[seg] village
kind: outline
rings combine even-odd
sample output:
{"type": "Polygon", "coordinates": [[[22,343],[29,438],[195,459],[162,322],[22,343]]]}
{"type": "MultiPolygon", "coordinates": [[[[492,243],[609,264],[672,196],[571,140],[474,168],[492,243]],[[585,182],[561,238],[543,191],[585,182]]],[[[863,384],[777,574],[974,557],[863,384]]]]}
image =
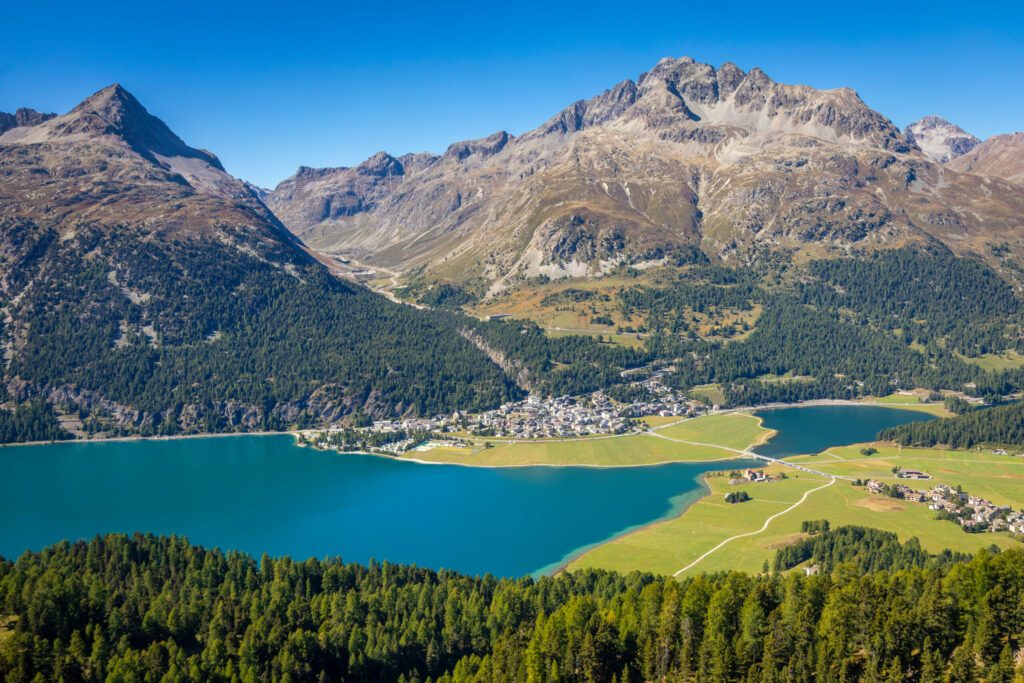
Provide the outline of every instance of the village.
{"type": "MultiPolygon", "coordinates": [[[[927,503],[929,508],[938,512],[940,518],[956,522],[967,532],[992,532],[1007,531],[1016,535],[1024,535],[1024,511],[1014,511],[1008,506],[1001,506],[979,497],[970,495],[958,488],[940,484],[927,491],[917,490],[903,484],[889,484],[876,480],[861,482],[872,494],[885,495],[916,503],[927,503]]],[[[900,478],[928,479],[928,475],[913,470],[914,476],[905,476],[900,478]]]]}
{"type": "Polygon", "coordinates": [[[481,436],[523,439],[542,438],[568,438],[595,435],[620,434],[645,428],[637,419],[650,416],[694,417],[709,411],[708,406],[662,384],[660,375],[656,373],[649,378],[627,385],[627,389],[636,389],[644,398],[626,402],[614,400],[602,391],[576,397],[541,398],[533,395],[519,401],[506,403],[496,409],[474,414],[456,412],[449,416],[440,415],[429,418],[415,418],[374,422],[371,429],[377,432],[407,431],[458,432],[481,436]]]}

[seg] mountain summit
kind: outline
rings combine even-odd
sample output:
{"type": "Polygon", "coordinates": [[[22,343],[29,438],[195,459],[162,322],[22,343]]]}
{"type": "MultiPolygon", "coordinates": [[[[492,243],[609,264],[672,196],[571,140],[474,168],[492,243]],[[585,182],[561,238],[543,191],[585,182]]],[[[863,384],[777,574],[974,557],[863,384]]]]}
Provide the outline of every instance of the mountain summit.
{"type": "Polygon", "coordinates": [[[116,146],[125,147],[163,169],[180,176],[197,191],[229,198],[243,196],[249,193],[244,185],[226,173],[219,159],[208,151],[193,148],[184,143],[163,121],[149,113],[139,101],[119,84],[114,84],[97,92],[80,103],[68,113],[30,127],[15,128],[4,134],[0,141],[5,144],[42,144],[89,143],[95,146],[116,146]]]}
{"type": "Polygon", "coordinates": [[[978,138],[968,133],[958,126],[938,116],[926,116],[916,122],[908,125],[905,132],[908,138],[917,144],[926,155],[940,163],[944,163],[967,153],[981,142],[978,138]]]}
{"type": "Polygon", "coordinates": [[[533,130],[515,137],[501,131],[485,139],[453,143],[442,156],[424,154],[396,157],[402,171],[371,175],[357,169],[323,169],[295,174],[267,196],[267,203],[291,230],[315,247],[388,269],[416,273],[419,279],[468,282],[480,292],[498,292],[528,277],[598,276],[624,264],[641,267],[702,253],[713,259],[740,263],[763,251],[842,253],[854,246],[876,248],[938,240],[961,250],[996,233],[1024,232],[1024,197],[1001,186],[980,190],[981,178],[949,172],[922,152],[914,140],[848,88],[825,90],[776,82],[757,67],[746,72],[730,62],[717,67],[687,58],[663,59],[649,71],[593,97],[573,103],[533,130]]]}

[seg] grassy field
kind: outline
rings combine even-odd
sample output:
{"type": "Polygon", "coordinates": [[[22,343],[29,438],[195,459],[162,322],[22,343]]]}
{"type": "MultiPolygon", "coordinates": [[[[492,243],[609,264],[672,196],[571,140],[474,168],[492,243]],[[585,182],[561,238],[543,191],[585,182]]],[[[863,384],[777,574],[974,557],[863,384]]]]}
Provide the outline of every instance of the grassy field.
{"type": "Polygon", "coordinates": [[[722,415],[710,415],[681,421],[677,418],[651,418],[662,425],[655,427],[656,432],[668,438],[642,433],[605,437],[598,436],[575,439],[510,441],[499,439],[486,439],[493,447],[445,448],[408,452],[402,457],[433,462],[486,466],[568,465],[611,466],[643,465],[673,461],[711,461],[735,457],[734,449],[743,449],[767,437],[771,431],[760,427],[759,419],[745,413],[731,413],[722,415]],[[693,441],[699,444],[682,443],[678,441],[693,441]]]}
{"type": "Polygon", "coordinates": [[[903,448],[872,444],[879,452],[871,456],[861,455],[861,446],[833,448],[818,456],[804,456],[793,459],[828,473],[893,482],[899,481],[891,471],[894,466],[926,472],[932,476],[932,480],[902,482],[915,488],[927,489],[937,484],[961,485],[967,492],[1016,509],[1024,508],[1024,457],[1002,456],[982,451],[960,451],[936,449],[903,448]]]}
{"type": "Polygon", "coordinates": [[[913,405],[922,405],[921,396],[914,393],[894,393],[886,396],[870,399],[873,402],[886,404],[913,405]]]}
{"type": "Polygon", "coordinates": [[[736,457],[734,452],[721,448],[678,443],[643,433],[615,437],[589,438],[574,440],[524,441],[510,443],[493,440],[493,447],[484,449],[435,449],[427,451],[413,451],[402,456],[427,461],[495,467],[508,466],[553,465],[625,466],[650,464],[672,461],[710,461],[736,457]]]}
{"type": "MultiPolygon", "coordinates": [[[[658,288],[672,285],[672,279],[656,269],[639,273],[635,277],[619,274],[606,276],[598,279],[563,279],[541,284],[534,282],[524,283],[511,290],[468,307],[468,312],[475,316],[506,315],[512,318],[533,320],[553,337],[572,334],[599,335],[613,343],[629,346],[641,346],[645,336],[625,329],[642,330],[647,321],[643,311],[631,311],[627,318],[620,304],[622,290],[640,286],[658,288]]],[[[695,332],[702,338],[729,341],[742,340],[752,332],[761,313],[761,306],[755,303],[749,311],[716,307],[712,310],[684,310],[695,332]],[[722,329],[734,327],[736,331],[726,338],[722,329]]]]}
{"type": "MultiPolygon", "coordinates": [[[[629,572],[636,569],[664,574],[673,574],[728,537],[758,530],[766,518],[787,508],[807,491],[826,482],[821,477],[800,476],[769,484],[731,486],[727,477],[707,477],[711,493],[690,506],[681,516],[654,524],[591,550],[570,564],[569,569],[597,567],[629,572]],[[745,490],[753,497],[749,502],[730,505],[724,502],[724,494],[736,490],[745,490]]],[[[727,545],[695,567],[696,572],[718,564],[721,557],[734,557],[733,545],[727,545]]],[[[759,571],[766,553],[759,553],[757,557],[743,557],[740,565],[731,568],[759,571]]]]}
{"type": "Polygon", "coordinates": [[[628,346],[639,346],[643,344],[642,336],[635,333],[618,333],[617,328],[624,327],[640,328],[644,323],[642,316],[636,315],[631,319],[624,318],[617,302],[619,294],[625,288],[636,286],[647,281],[644,277],[609,276],[599,279],[565,279],[541,285],[535,284],[525,285],[471,307],[470,313],[481,317],[503,313],[513,318],[534,320],[552,336],[579,334],[594,336],[599,335],[617,344],[628,346]],[[612,324],[595,323],[595,319],[611,319],[612,324]],[[573,300],[573,292],[568,290],[587,293],[573,300]]]}
{"type": "Polygon", "coordinates": [[[725,403],[725,397],[721,385],[717,384],[707,384],[693,387],[689,393],[698,397],[704,397],[713,403],[721,405],[725,403]]]}
{"type": "MultiPolygon", "coordinates": [[[[789,478],[780,482],[732,486],[722,477],[708,478],[711,494],[695,503],[679,517],[654,524],[588,552],[571,564],[570,568],[595,567],[675,573],[725,539],[758,530],[767,518],[793,505],[806,492],[819,486],[828,479],[802,473],[798,477],[789,470],[789,478]],[[754,498],[745,504],[727,505],[722,498],[731,490],[745,490],[754,498]]],[[[916,536],[925,548],[935,552],[947,548],[969,553],[994,543],[1005,548],[1021,545],[1005,534],[967,534],[953,523],[935,519],[935,513],[924,504],[906,502],[871,494],[843,479],[809,495],[801,505],[772,521],[765,531],[731,541],[685,573],[726,570],[759,571],[765,560],[771,561],[775,551],[800,537],[800,525],[803,520],[828,519],[833,526],[860,525],[896,532],[903,540],[916,536]]],[[[1024,459],[974,451],[952,451],[932,449],[902,449],[875,444],[880,453],[869,457],[862,456],[859,445],[830,449],[821,455],[792,458],[827,473],[896,482],[891,470],[894,465],[929,472],[935,479],[916,483],[917,488],[926,489],[938,483],[963,486],[967,492],[1019,509],[1024,507],[1024,459]]]]}
{"type": "Polygon", "coordinates": [[[961,357],[964,361],[972,363],[987,371],[997,372],[999,371],[1024,367],[1024,355],[1012,350],[1008,350],[1000,353],[985,354],[979,357],[961,357]]]}
{"type": "Polygon", "coordinates": [[[922,412],[942,417],[948,417],[950,414],[943,403],[922,403],[911,396],[907,396],[896,394],[880,398],[872,398],[864,399],[862,402],[883,407],[890,407],[902,410],[909,410],[922,412]]]}
{"type": "Polygon", "coordinates": [[[680,421],[680,416],[646,416],[639,419],[650,427],[656,428],[660,427],[680,421]]]}
{"type": "Polygon", "coordinates": [[[771,435],[772,431],[762,427],[760,419],[748,413],[739,412],[704,416],[680,422],[657,430],[662,436],[683,441],[714,444],[730,448],[744,450],[752,445],[761,443],[771,435]]]}
{"type": "Polygon", "coordinates": [[[631,348],[642,348],[645,343],[645,339],[643,335],[632,333],[618,333],[595,330],[586,330],[580,329],[576,330],[558,329],[549,328],[545,330],[545,334],[550,337],[558,337],[582,335],[588,336],[596,338],[599,337],[604,341],[631,348]]]}

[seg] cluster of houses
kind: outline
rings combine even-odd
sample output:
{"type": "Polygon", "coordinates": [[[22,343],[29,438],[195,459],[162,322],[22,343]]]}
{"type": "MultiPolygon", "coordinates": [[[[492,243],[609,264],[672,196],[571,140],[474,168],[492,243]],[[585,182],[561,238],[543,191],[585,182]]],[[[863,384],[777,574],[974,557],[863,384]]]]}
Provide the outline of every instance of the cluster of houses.
{"type": "Polygon", "coordinates": [[[579,397],[562,396],[555,398],[542,398],[532,395],[523,400],[507,403],[494,410],[473,414],[457,412],[449,416],[439,415],[429,418],[412,418],[374,422],[371,430],[380,432],[399,431],[420,431],[441,433],[451,431],[463,431],[475,435],[518,438],[564,438],[590,435],[623,433],[639,427],[633,423],[634,419],[649,416],[694,416],[707,410],[706,406],[662,384],[660,376],[652,376],[628,386],[644,388],[644,399],[626,403],[615,401],[601,390],[579,397]]]}
{"type": "Polygon", "coordinates": [[[412,450],[428,450],[439,447],[466,447],[470,443],[464,439],[433,434],[422,431],[390,431],[391,438],[371,440],[354,436],[367,433],[361,430],[326,429],[322,430],[299,432],[298,437],[299,444],[316,448],[320,450],[335,450],[343,452],[363,452],[384,455],[397,456],[412,450]]]}
{"type": "Polygon", "coordinates": [[[621,414],[616,405],[599,391],[586,398],[577,399],[566,396],[544,399],[532,395],[525,400],[505,404],[497,409],[470,416],[466,426],[467,431],[475,434],[521,438],[568,437],[597,434],[613,434],[627,432],[631,426],[629,419],[621,414]]]}
{"type": "MultiPolygon", "coordinates": [[[[865,485],[871,493],[888,495],[917,503],[927,503],[931,509],[941,513],[943,517],[956,522],[966,531],[975,532],[989,531],[993,532],[1004,531],[1024,536],[1024,511],[1014,511],[1008,506],[1001,506],[979,497],[968,494],[956,488],[940,484],[927,491],[915,490],[903,484],[890,485],[876,480],[868,480],[865,485]]],[[[929,478],[926,474],[922,477],[905,477],[908,478],[929,478]]]]}
{"type": "MultiPolygon", "coordinates": [[[[641,381],[634,382],[628,386],[643,388],[647,394],[647,398],[629,403],[622,408],[632,417],[659,416],[693,416],[707,411],[709,407],[689,397],[684,393],[663,384],[662,379],[669,370],[665,369],[652,372],[649,377],[641,381]]],[[[711,405],[710,410],[715,411],[719,410],[719,405],[711,405]]]]}
{"type": "Polygon", "coordinates": [[[763,470],[748,469],[741,472],[733,472],[730,476],[730,484],[734,485],[746,483],[766,483],[776,481],[778,478],[768,474],[763,470]]]}

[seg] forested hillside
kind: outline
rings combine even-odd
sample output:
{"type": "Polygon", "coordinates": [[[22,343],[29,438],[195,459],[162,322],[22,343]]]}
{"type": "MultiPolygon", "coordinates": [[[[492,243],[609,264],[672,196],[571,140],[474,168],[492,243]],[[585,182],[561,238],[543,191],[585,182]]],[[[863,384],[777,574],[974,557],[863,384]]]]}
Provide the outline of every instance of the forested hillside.
{"type": "MultiPolygon", "coordinates": [[[[116,235],[80,228],[71,240],[43,239],[17,271],[27,284],[9,308],[22,331],[17,352],[6,369],[7,384],[16,399],[42,397],[82,419],[85,431],[160,433],[288,428],[293,425],[313,425],[357,411],[378,414],[423,414],[490,407],[519,394],[519,389],[497,366],[458,333],[446,315],[393,304],[363,288],[339,282],[315,262],[304,262],[282,249],[276,254],[284,263],[268,262],[265,253],[247,254],[215,242],[185,241],[154,245],[127,228],[116,235]],[[108,260],[81,260],[82,253],[108,253],[108,260]]],[[[37,430],[4,436],[39,438],[37,430]]]]}
{"type": "Polygon", "coordinates": [[[692,268],[693,280],[676,282],[664,288],[636,287],[622,293],[623,314],[646,319],[647,347],[652,356],[674,361],[676,372],[669,380],[683,388],[715,382],[721,384],[729,406],[888,394],[894,388],[954,389],[992,397],[1024,387],[1022,370],[987,372],[964,358],[1023,347],[1024,304],[1011,285],[981,261],[956,257],[944,250],[900,249],[870,255],[814,261],[799,267],[776,262],[766,268],[731,271],[704,266],[692,268]],[[711,338],[696,333],[696,320],[708,310],[714,315],[751,310],[754,305],[762,308],[750,330],[733,325],[711,338]],[[761,381],[765,377],[796,376],[800,381],[761,381]]]}
{"type": "Polygon", "coordinates": [[[1011,286],[986,265],[974,259],[956,258],[942,251],[915,251],[903,249],[877,253],[867,258],[813,261],[807,269],[814,280],[802,286],[804,301],[817,306],[854,311],[857,322],[897,335],[904,343],[933,344],[941,340],[948,347],[964,355],[975,356],[1003,350],[1019,344],[1023,305],[1011,286]]]}
{"type": "Polygon", "coordinates": [[[534,581],[468,577],[398,565],[348,565],[333,561],[254,558],[193,547],[181,539],[110,536],[72,545],[63,544],[0,566],[0,674],[9,682],[40,680],[210,680],[665,681],[920,681],[924,683],[1011,683],[1024,629],[1024,551],[982,552],[972,560],[933,568],[862,574],[847,564],[820,576],[723,574],[678,580],[647,575],[587,571],[534,581]]]}
{"type": "Polygon", "coordinates": [[[1024,446],[1024,401],[1011,404],[976,410],[953,417],[925,422],[913,422],[886,429],[877,435],[880,440],[894,441],[905,446],[932,446],[940,444],[957,448],[970,448],[979,444],[1024,446]]]}
{"type": "Polygon", "coordinates": [[[858,573],[866,573],[924,568],[937,569],[971,559],[968,555],[947,550],[937,554],[930,553],[923,549],[918,538],[912,538],[902,544],[895,533],[857,526],[845,526],[815,532],[777,551],[774,560],[774,570],[780,571],[789,569],[808,561],[817,566],[820,571],[831,572],[843,565],[854,568],[858,573]]]}

